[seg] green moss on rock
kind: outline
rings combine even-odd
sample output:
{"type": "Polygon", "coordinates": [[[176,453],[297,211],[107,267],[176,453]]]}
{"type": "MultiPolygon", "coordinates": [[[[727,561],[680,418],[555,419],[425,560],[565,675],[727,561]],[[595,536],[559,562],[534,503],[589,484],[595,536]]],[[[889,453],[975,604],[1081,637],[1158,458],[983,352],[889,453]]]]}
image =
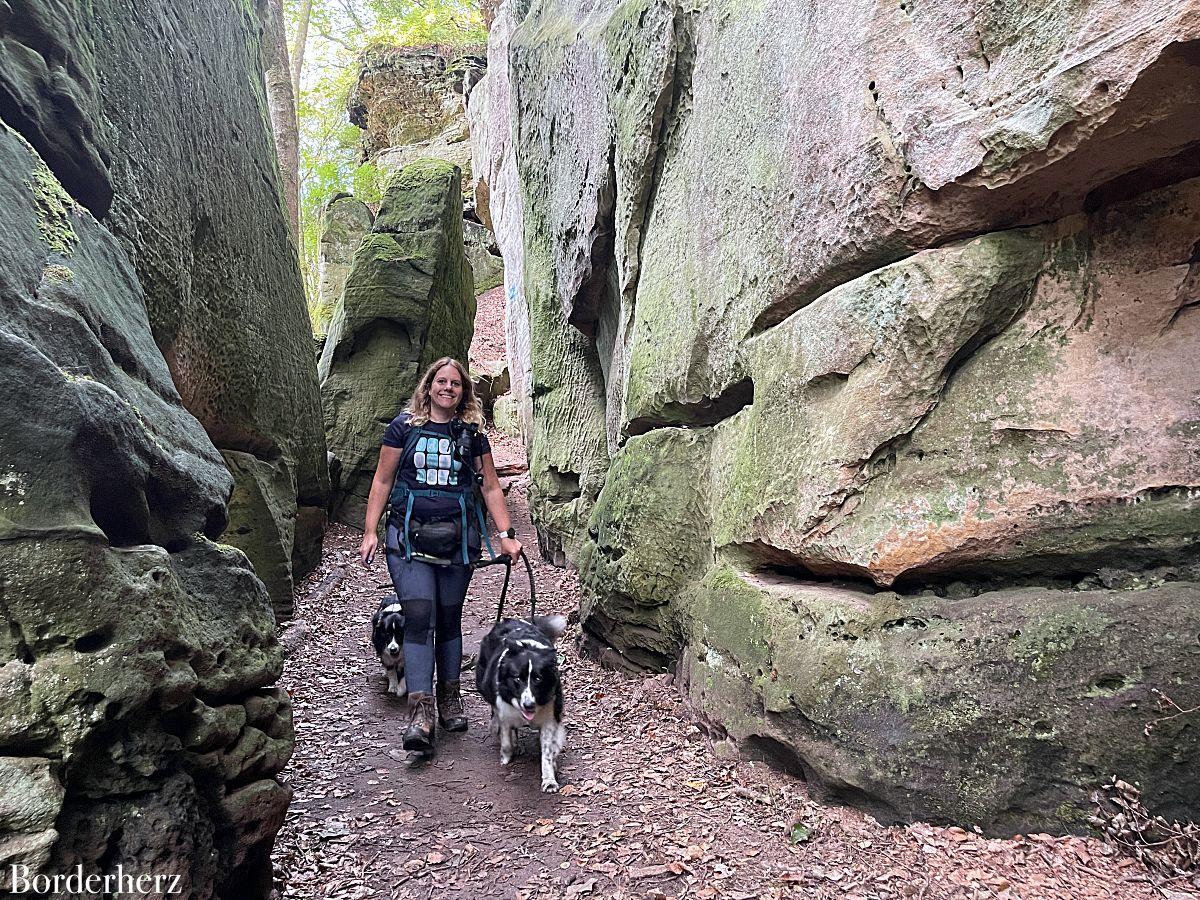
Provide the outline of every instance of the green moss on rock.
{"type": "Polygon", "coordinates": [[[711,555],[706,474],[711,430],[661,429],[631,439],[614,457],[608,476],[593,508],[588,527],[589,538],[580,552],[579,565],[585,598],[581,609],[584,626],[639,666],[661,669],[672,663],[682,642],[683,623],[675,602],[682,589],[705,570],[711,555]]]}
{"type": "Polygon", "coordinates": [[[1157,808],[1183,815],[1197,779],[1166,783],[1153,775],[1200,750],[1185,724],[1149,743],[1141,733],[1153,706],[1152,687],[1172,691],[1180,680],[1196,684],[1200,659],[1184,645],[1200,625],[1200,585],[1180,583],[1136,592],[1012,589],[955,601],[801,583],[717,567],[690,593],[690,638],[683,659],[692,698],[749,748],[766,741],[786,747],[818,793],[835,800],[849,800],[890,821],[920,819],[978,825],[991,833],[1037,830],[1081,830],[1090,792],[1104,773],[1118,772],[1146,783],[1157,808]]]}
{"type": "Polygon", "coordinates": [[[441,355],[466,360],[474,325],[475,305],[470,268],[464,254],[460,186],[461,174],[457,167],[440,160],[422,160],[405,167],[390,179],[371,232],[358,247],[340,302],[335,311],[319,364],[326,435],[330,450],[341,460],[342,478],[331,507],[333,518],[360,528],[385,426],[402,410],[424,369],[441,355]]]}

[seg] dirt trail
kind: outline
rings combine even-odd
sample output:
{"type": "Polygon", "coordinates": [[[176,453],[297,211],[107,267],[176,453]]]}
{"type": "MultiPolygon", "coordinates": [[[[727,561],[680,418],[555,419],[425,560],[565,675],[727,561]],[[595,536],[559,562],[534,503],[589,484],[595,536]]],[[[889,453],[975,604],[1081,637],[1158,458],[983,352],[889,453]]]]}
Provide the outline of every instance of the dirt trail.
{"type": "MultiPolygon", "coordinates": [[[[368,619],[390,587],[382,562],[366,571],[355,560],[359,534],[338,526],[327,536],[325,560],[298,599],[298,614],[313,630],[304,647],[287,662],[283,683],[295,702],[297,750],[284,776],[296,794],[275,853],[282,898],[676,897],[1045,898],[1160,898],[1140,864],[1116,856],[1100,842],[1042,836],[997,842],[965,831],[920,825],[888,829],[849,809],[820,807],[808,800],[804,784],[754,762],[721,760],[665,676],[632,678],[602,669],[577,652],[575,622],[561,642],[569,728],[557,796],[540,793],[536,733],[522,734],[521,755],[509,771],[502,768],[486,728],[487,710],[474,692],[467,697],[471,729],[462,735],[439,734],[438,754],[431,765],[410,771],[399,746],[403,704],[383,693],[385,682],[369,644],[368,619]]],[[[497,567],[476,573],[463,619],[468,654],[493,620],[503,571],[497,567]]],[[[574,612],[578,599],[575,579],[534,558],[540,610],[574,612]]],[[[521,541],[536,547],[520,485],[509,494],[521,541]]],[[[514,571],[509,610],[519,614],[528,608],[523,571],[514,571]]]]}
{"type": "MultiPolygon", "coordinates": [[[[386,683],[369,642],[369,619],[391,587],[382,559],[367,571],[356,561],[360,533],[338,525],[327,534],[323,562],[298,593],[296,616],[312,630],[307,640],[287,661],[282,683],[294,700],[296,752],[283,777],[296,794],[275,849],[276,878],[282,900],[359,900],[363,898],[700,898],[967,898],[1096,900],[1170,897],[1173,891],[1153,887],[1145,868],[1096,841],[1038,836],[993,841],[960,829],[921,825],[887,828],[850,809],[819,806],[808,799],[805,784],[758,763],[732,759],[724,742],[711,743],[666,676],[633,678],[603,669],[579,653],[577,579],[538,560],[523,487],[519,481],[508,494],[520,540],[532,549],[539,612],[566,612],[573,623],[560,641],[568,736],[559,771],[561,794],[541,794],[536,732],[521,735],[521,755],[507,771],[487,730],[487,710],[473,688],[473,672],[463,673],[471,728],[463,735],[438,734],[438,752],[431,765],[409,770],[400,744],[404,705],[384,692],[386,683]]],[[[503,571],[497,566],[476,573],[464,612],[465,651],[472,656],[494,617],[503,571]]],[[[472,363],[492,367],[504,357],[503,292],[480,294],[472,363]]],[[[524,451],[518,442],[492,433],[496,465],[520,467],[524,451]]],[[[508,613],[524,615],[529,604],[523,567],[514,571],[508,613]]]]}

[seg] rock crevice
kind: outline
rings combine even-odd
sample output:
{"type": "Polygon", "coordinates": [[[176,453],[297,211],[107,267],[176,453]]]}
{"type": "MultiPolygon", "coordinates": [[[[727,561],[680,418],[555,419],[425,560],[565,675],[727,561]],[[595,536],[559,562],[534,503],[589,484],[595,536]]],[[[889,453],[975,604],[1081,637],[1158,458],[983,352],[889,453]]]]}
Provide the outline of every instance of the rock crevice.
{"type": "MultiPolygon", "coordinates": [[[[1195,814],[1200,785],[1171,785],[1169,751],[1140,744],[1139,691],[1200,681],[1195,659],[1167,623],[1190,603],[1200,538],[1200,412],[1187,362],[1200,352],[1195,253],[1200,234],[1198,17],[1189,2],[976,5],[948,0],[908,6],[612,0],[586,5],[556,2],[502,5],[494,27],[486,90],[487,176],[506,265],[515,383],[528,399],[532,506],[544,549],[582,571],[585,629],[632,665],[680,669],[696,704],[750,750],[802,770],[826,791],[895,819],[920,817],[1008,830],[1083,829],[1089,772],[1137,772],[1144,784],[1160,774],[1159,808],[1195,814]]],[[[1180,731],[1178,753],[1195,760],[1197,745],[1180,731]]]]}

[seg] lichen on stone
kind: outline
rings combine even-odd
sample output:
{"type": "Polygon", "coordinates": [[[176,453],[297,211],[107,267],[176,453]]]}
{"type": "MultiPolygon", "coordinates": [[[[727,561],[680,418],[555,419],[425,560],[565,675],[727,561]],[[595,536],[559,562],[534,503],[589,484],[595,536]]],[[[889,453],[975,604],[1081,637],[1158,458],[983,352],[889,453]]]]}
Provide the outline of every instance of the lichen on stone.
{"type": "Polygon", "coordinates": [[[51,251],[68,257],[79,241],[72,224],[72,215],[76,204],[40,158],[35,161],[33,172],[27,184],[36,205],[39,229],[46,245],[51,251]]]}

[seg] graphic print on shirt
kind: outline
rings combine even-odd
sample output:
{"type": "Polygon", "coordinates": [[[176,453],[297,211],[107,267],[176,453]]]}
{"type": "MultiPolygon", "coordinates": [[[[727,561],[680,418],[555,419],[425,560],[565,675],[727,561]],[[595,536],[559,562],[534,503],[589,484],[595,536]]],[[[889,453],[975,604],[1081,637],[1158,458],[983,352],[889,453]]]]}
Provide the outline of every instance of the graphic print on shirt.
{"type": "Polygon", "coordinates": [[[421,436],[416,443],[414,453],[414,463],[417,481],[432,486],[457,485],[460,462],[452,457],[450,438],[444,438],[421,436]]]}

